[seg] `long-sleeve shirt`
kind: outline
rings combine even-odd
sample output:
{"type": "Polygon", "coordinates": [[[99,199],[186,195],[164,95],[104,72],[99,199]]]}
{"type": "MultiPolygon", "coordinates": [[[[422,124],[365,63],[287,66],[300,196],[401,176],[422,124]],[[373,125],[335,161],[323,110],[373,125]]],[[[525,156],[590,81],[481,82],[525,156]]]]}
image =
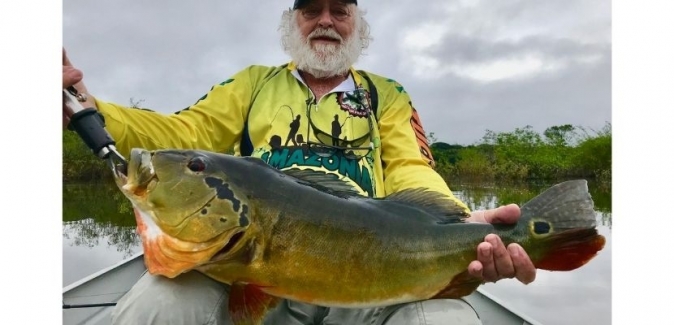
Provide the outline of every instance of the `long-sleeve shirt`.
{"type": "Polygon", "coordinates": [[[367,72],[376,89],[378,99],[376,113],[372,110],[371,85],[352,67],[348,79],[320,98],[316,98],[300,76],[294,62],[279,66],[249,66],[212,88],[192,105],[173,114],[164,114],[145,109],[130,108],[96,99],[97,107],[105,119],[106,128],[115,140],[121,153],[126,156],[133,147],[152,149],[172,148],[197,149],[238,154],[250,149],[250,154],[281,170],[289,168],[314,169],[333,174],[359,190],[362,194],[374,197],[383,197],[403,189],[423,187],[442,193],[468,211],[467,207],[454,196],[441,176],[433,170],[434,162],[421,122],[408,94],[397,81],[367,72]],[[352,159],[348,153],[364,159],[352,159]]]}

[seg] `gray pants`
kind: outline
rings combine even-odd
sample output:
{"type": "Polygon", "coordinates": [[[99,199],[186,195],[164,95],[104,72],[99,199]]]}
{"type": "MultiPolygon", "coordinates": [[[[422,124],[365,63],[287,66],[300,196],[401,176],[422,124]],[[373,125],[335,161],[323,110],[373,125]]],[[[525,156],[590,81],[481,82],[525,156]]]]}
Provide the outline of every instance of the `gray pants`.
{"type": "MultiPolygon", "coordinates": [[[[198,272],[194,271],[170,279],[145,273],[140,279],[120,300],[112,313],[112,323],[125,325],[134,324],[193,324],[232,325],[227,309],[229,286],[215,281],[198,272]]],[[[284,300],[267,314],[264,324],[299,325],[327,324],[370,325],[434,325],[441,324],[478,325],[482,324],[472,307],[462,300],[446,299],[436,299],[421,302],[377,308],[360,309],[329,308],[284,300]]]]}

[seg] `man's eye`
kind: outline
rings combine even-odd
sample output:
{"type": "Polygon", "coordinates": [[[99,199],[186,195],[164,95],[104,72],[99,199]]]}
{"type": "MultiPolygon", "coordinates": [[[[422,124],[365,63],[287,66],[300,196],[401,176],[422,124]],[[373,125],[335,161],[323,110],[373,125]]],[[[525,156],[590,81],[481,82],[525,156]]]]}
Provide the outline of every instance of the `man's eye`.
{"type": "Polygon", "coordinates": [[[336,18],[341,19],[346,18],[349,14],[347,10],[343,8],[339,8],[341,9],[332,9],[331,12],[332,16],[336,18]]]}
{"type": "Polygon", "coordinates": [[[305,18],[314,18],[320,15],[321,10],[316,8],[307,8],[303,10],[302,13],[305,18]]]}

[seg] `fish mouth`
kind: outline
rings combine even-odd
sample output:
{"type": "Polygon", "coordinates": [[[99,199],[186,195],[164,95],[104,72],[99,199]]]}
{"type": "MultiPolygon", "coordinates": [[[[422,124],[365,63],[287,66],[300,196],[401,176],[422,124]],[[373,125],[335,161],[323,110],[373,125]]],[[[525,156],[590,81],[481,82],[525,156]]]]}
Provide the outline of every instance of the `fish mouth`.
{"type": "Polygon", "coordinates": [[[128,179],[127,177],[128,169],[128,165],[126,164],[116,164],[114,167],[114,173],[115,179],[119,182],[123,184],[126,184],[128,179]]]}
{"type": "Polygon", "coordinates": [[[123,191],[138,196],[144,196],[147,192],[158,180],[152,161],[153,153],[146,150],[133,148],[131,152],[129,161],[126,166],[120,164],[115,167],[115,172],[118,184],[123,191]]]}

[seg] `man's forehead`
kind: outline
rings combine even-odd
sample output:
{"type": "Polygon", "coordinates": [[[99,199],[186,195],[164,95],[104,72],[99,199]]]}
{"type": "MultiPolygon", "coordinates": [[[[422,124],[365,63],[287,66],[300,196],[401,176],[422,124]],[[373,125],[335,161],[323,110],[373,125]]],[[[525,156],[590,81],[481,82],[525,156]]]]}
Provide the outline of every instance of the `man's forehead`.
{"type": "MultiPolygon", "coordinates": [[[[314,2],[314,0],[295,0],[294,2],[293,9],[297,9],[305,6],[312,2],[314,2]]],[[[332,2],[337,2],[341,3],[348,4],[352,3],[357,5],[357,0],[336,0],[334,1],[329,1],[332,2]]]]}

